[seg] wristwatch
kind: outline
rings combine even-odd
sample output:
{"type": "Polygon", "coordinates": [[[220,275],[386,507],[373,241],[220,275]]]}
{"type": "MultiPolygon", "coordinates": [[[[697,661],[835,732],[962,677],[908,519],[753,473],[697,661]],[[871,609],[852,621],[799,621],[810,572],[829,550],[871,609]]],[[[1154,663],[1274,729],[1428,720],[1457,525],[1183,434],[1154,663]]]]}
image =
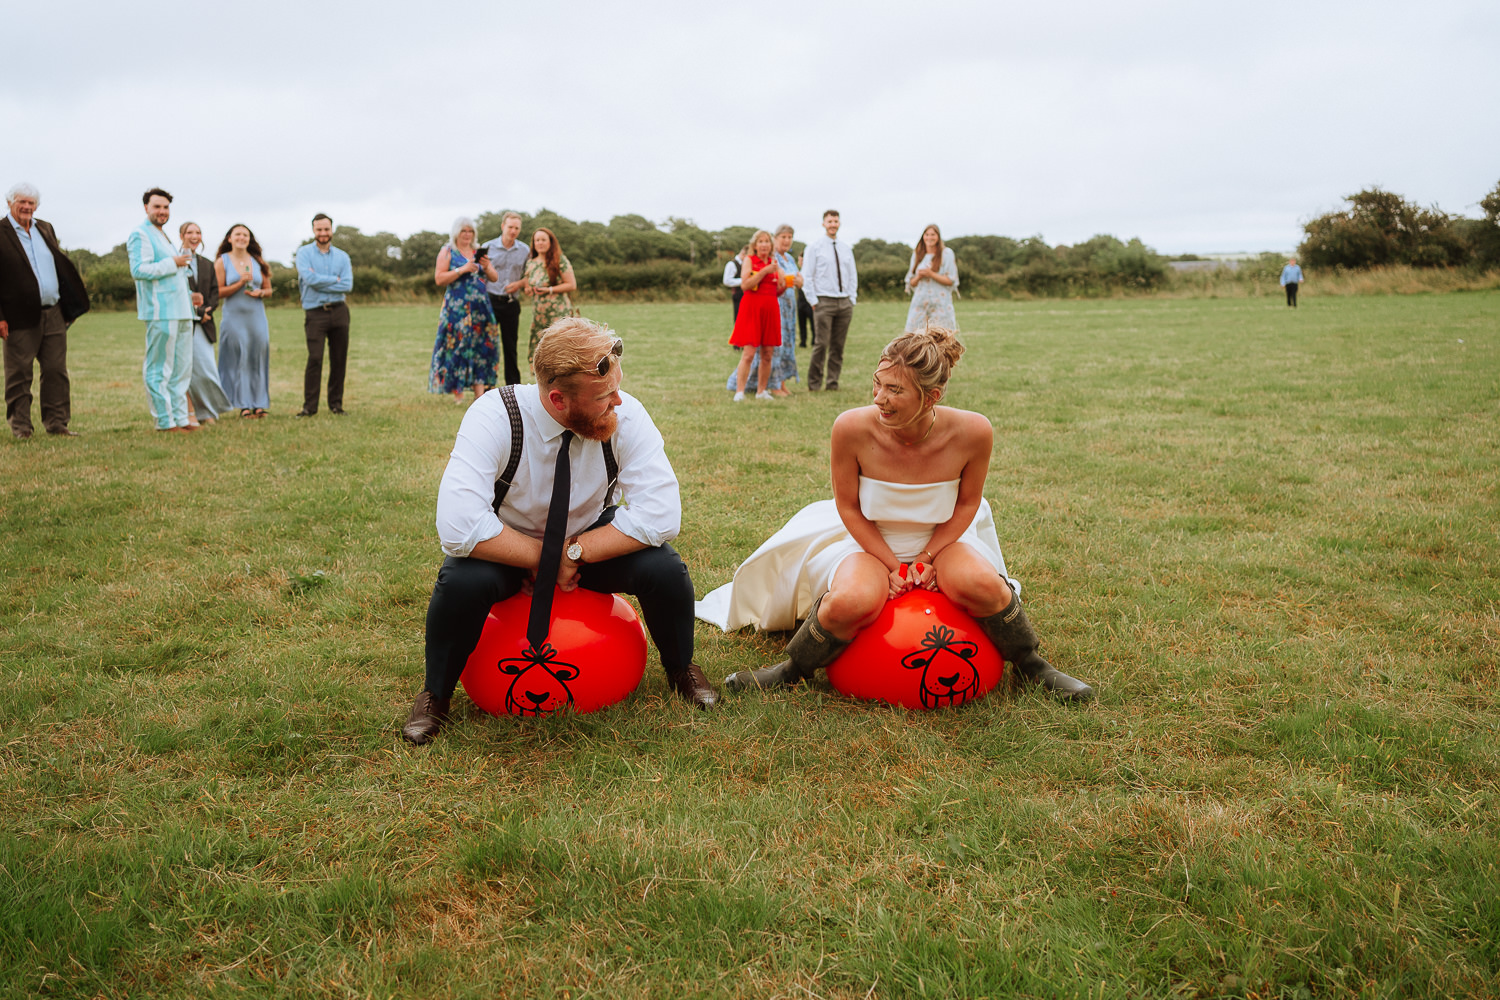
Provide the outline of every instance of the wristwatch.
{"type": "Polygon", "coordinates": [[[567,558],[575,563],[583,564],[583,549],[579,541],[576,539],[568,545],[565,551],[567,558]]]}

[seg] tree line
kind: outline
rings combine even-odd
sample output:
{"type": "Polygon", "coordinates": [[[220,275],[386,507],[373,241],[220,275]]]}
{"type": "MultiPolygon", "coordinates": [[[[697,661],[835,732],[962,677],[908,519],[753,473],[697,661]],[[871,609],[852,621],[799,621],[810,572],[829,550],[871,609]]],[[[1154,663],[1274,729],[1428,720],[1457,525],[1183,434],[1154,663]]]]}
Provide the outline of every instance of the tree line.
{"type": "Polygon", "coordinates": [[[1416,268],[1463,267],[1485,270],[1500,267],[1500,182],[1478,202],[1484,217],[1476,219],[1452,215],[1434,206],[1425,208],[1378,187],[1366,189],[1347,197],[1345,209],[1318,216],[1304,225],[1306,237],[1297,250],[1301,263],[1310,268],[1358,270],[1399,265],[1416,268]]]}
{"type": "MultiPolygon", "coordinates": [[[[617,215],[607,223],[573,220],[545,208],[534,214],[521,212],[523,241],[542,226],[551,230],[574,266],[581,293],[669,300],[720,296],[725,263],[744,246],[757,227],[738,225],[708,231],[690,219],[671,217],[659,224],[639,215],[617,215]]],[[[1319,216],[1306,224],[1298,255],[1307,269],[1355,269],[1387,266],[1500,268],[1500,186],[1481,201],[1484,219],[1470,219],[1411,204],[1399,195],[1373,188],[1348,197],[1348,209],[1319,216]]],[[[1125,241],[1105,233],[1076,244],[1048,245],[1039,235],[1020,239],[991,235],[956,236],[945,241],[954,251],[961,276],[961,294],[976,298],[1035,297],[1081,297],[1162,290],[1174,281],[1169,261],[1194,258],[1161,256],[1137,238],[1125,241]]],[[[379,300],[440,298],[442,292],[432,281],[434,263],[449,234],[424,230],[403,238],[387,232],[365,233],[353,225],[339,225],[333,243],[350,255],[354,273],[354,299],[379,300]]],[[[898,298],[913,246],[868,237],[854,243],[862,297],[898,298]]],[[[96,304],[126,306],[133,302],[134,292],[124,243],[101,255],[85,250],[70,251],[96,304]]],[[[1241,267],[1241,278],[1260,280],[1280,267],[1279,255],[1265,254],[1241,267]]],[[[504,212],[485,212],[476,221],[481,241],[499,236],[504,212]]],[[[296,279],[289,265],[277,282],[289,292],[296,279]]],[[[794,242],[793,253],[800,256],[805,243],[794,242]]]]}

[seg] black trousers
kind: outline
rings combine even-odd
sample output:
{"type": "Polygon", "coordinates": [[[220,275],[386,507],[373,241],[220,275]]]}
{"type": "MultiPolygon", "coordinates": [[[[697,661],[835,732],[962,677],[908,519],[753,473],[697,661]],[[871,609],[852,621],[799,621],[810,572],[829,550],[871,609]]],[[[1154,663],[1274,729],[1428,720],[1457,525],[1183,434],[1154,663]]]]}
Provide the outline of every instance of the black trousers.
{"type": "Polygon", "coordinates": [[[799,287],[797,297],[799,341],[799,346],[807,348],[809,340],[809,330],[815,326],[813,307],[806,300],[799,287]]]}
{"type": "Polygon", "coordinates": [[[350,317],[347,305],[343,301],[305,311],[304,329],[308,351],[308,358],[304,379],[304,411],[310,414],[318,411],[323,360],[326,342],[329,361],[327,400],[330,410],[341,410],[343,406],[343,394],[349,341],[350,317]]]}
{"type": "Polygon", "coordinates": [[[518,365],[517,345],[521,310],[520,302],[515,296],[489,294],[489,300],[500,331],[503,358],[504,384],[520,384],[522,380],[518,365]]]}
{"type": "Polygon", "coordinates": [[[1287,300],[1288,307],[1297,307],[1297,302],[1298,282],[1289,282],[1284,286],[1287,300]]]}
{"type": "MultiPolygon", "coordinates": [[[[429,606],[426,622],[425,689],[437,698],[450,698],[478,641],[491,606],[520,592],[527,570],[475,558],[447,557],[440,568],[429,606]]],[[[647,630],[668,676],[683,672],[692,662],[694,638],[694,591],[685,563],[672,547],[664,544],[598,563],[585,564],[580,571],[580,585],[596,592],[629,594],[638,598],[647,630]]]]}

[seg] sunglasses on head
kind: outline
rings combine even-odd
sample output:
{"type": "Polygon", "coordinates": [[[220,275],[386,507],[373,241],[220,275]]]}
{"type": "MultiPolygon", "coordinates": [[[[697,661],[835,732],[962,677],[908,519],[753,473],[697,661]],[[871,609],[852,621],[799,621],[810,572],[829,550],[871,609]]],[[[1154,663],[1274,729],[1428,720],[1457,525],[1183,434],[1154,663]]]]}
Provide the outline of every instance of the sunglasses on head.
{"type": "Polygon", "coordinates": [[[600,377],[606,377],[610,371],[612,358],[622,357],[623,351],[623,339],[615,337],[609,350],[598,362],[596,366],[589,368],[581,368],[567,374],[596,374],[600,377]]]}

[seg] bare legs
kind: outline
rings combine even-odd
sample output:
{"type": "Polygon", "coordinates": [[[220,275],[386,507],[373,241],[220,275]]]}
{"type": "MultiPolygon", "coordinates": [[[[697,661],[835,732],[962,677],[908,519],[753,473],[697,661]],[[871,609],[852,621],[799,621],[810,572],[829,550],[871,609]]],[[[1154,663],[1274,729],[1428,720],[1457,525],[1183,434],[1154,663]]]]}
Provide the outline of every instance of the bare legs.
{"type": "Polygon", "coordinates": [[[775,349],[774,346],[765,346],[745,345],[743,349],[742,356],[736,371],[736,401],[743,398],[748,379],[749,369],[758,350],[759,362],[757,376],[757,398],[769,398],[767,387],[770,370],[771,359],[775,349]]]}

